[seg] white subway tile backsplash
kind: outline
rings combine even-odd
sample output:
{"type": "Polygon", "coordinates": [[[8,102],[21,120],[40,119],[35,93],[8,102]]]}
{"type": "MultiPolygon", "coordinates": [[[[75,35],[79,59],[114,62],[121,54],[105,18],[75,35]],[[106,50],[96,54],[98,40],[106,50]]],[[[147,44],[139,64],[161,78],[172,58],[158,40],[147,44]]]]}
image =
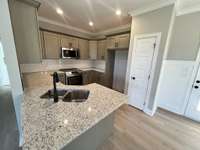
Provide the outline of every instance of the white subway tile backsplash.
{"type": "Polygon", "coordinates": [[[82,69],[87,68],[93,68],[101,70],[105,70],[105,61],[97,60],[53,60],[45,59],[47,60],[42,60],[42,62],[38,64],[21,64],[20,67],[22,73],[32,72],[49,71],[57,70],[63,68],[78,68],[82,69]]]}

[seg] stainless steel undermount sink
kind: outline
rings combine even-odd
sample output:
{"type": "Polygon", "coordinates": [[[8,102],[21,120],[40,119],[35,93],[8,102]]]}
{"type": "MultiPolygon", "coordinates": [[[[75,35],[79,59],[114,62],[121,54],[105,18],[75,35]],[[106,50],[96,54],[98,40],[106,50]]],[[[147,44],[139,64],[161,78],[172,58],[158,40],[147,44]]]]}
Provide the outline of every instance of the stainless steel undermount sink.
{"type": "MultiPolygon", "coordinates": [[[[58,98],[64,101],[65,102],[85,102],[88,98],[90,92],[89,90],[73,89],[57,89],[58,98]]],[[[41,96],[40,97],[40,98],[45,99],[53,99],[54,97],[54,90],[52,89],[50,90],[49,90],[41,96]]]]}
{"type": "Polygon", "coordinates": [[[63,97],[63,101],[66,102],[83,102],[87,100],[90,92],[87,90],[71,89],[73,90],[68,90],[67,94],[63,97]]]}
{"type": "MultiPolygon", "coordinates": [[[[52,89],[50,90],[49,90],[41,96],[40,97],[40,98],[45,99],[53,99],[54,97],[54,90],[52,89]]],[[[62,99],[63,97],[67,92],[67,90],[61,89],[57,89],[57,92],[59,99],[62,99]]]]}

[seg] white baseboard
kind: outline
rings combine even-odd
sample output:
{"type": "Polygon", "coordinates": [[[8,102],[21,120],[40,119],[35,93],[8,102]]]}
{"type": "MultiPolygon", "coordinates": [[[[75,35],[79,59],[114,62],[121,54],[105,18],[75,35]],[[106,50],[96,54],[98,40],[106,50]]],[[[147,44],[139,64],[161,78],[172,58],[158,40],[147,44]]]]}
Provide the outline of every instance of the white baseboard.
{"type": "Polygon", "coordinates": [[[143,111],[148,115],[152,117],[154,116],[155,112],[152,110],[151,110],[146,107],[143,111]]]}
{"type": "Polygon", "coordinates": [[[19,136],[19,147],[22,147],[24,143],[24,139],[23,134],[19,136]]]}

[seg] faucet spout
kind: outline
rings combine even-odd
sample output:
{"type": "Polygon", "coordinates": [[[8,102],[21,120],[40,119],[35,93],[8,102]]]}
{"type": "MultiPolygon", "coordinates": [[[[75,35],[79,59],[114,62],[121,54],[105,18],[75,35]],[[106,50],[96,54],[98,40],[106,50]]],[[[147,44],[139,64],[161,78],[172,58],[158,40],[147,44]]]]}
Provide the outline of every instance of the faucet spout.
{"type": "Polygon", "coordinates": [[[54,96],[54,102],[58,102],[58,94],[57,90],[56,83],[59,82],[59,78],[57,72],[54,72],[53,75],[53,82],[54,96]]]}

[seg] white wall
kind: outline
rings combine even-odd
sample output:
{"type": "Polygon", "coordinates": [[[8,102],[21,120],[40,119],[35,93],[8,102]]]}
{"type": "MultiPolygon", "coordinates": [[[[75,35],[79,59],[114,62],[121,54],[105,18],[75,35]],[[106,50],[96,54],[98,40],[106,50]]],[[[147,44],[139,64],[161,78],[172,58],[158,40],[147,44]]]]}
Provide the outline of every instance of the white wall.
{"type": "Polygon", "coordinates": [[[81,68],[79,69],[88,68],[92,68],[93,66],[93,61],[91,60],[50,60],[44,59],[46,60],[42,60],[42,63],[36,64],[21,64],[20,66],[21,72],[25,73],[28,72],[33,72],[48,71],[52,71],[57,70],[63,68],[81,68]]]}
{"type": "Polygon", "coordinates": [[[103,73],[105,70],[105,61],[103,60],[48,60],[46,59],[41,62],[43,63],[35,64],[21,64],[20,67],[20,71],[23,73],[35,72],[48,71],[52,71],[57,70],[63,68],[72,68],[87,69],[92,68],[101,70],[103,73]]]}
{"type": "Polygon", "coordinates": [[[7,0],[0,0],[0,19],[1,17],[0,26],[0,37],[3,47],[5,58],[5,62],[7,66],[8,73],[12,92],[13,101],[15,109],[18,127],[20,135],[20,143],[21,145],[23,141],[22,140],[23,138],[21,124],[21,103],[23,92],[20,75],[19,69],[16,52],[15,44],[14,39],[11,22],[10,17],[9,9],[7,0]]]}
{"type": "Polygon", "coordinates": [[[1,42],[0,43],[0,86],[9,85],[9,80],[8,75],[7,68],[4,61],[4,57],[3,48],[1,42]]]}

